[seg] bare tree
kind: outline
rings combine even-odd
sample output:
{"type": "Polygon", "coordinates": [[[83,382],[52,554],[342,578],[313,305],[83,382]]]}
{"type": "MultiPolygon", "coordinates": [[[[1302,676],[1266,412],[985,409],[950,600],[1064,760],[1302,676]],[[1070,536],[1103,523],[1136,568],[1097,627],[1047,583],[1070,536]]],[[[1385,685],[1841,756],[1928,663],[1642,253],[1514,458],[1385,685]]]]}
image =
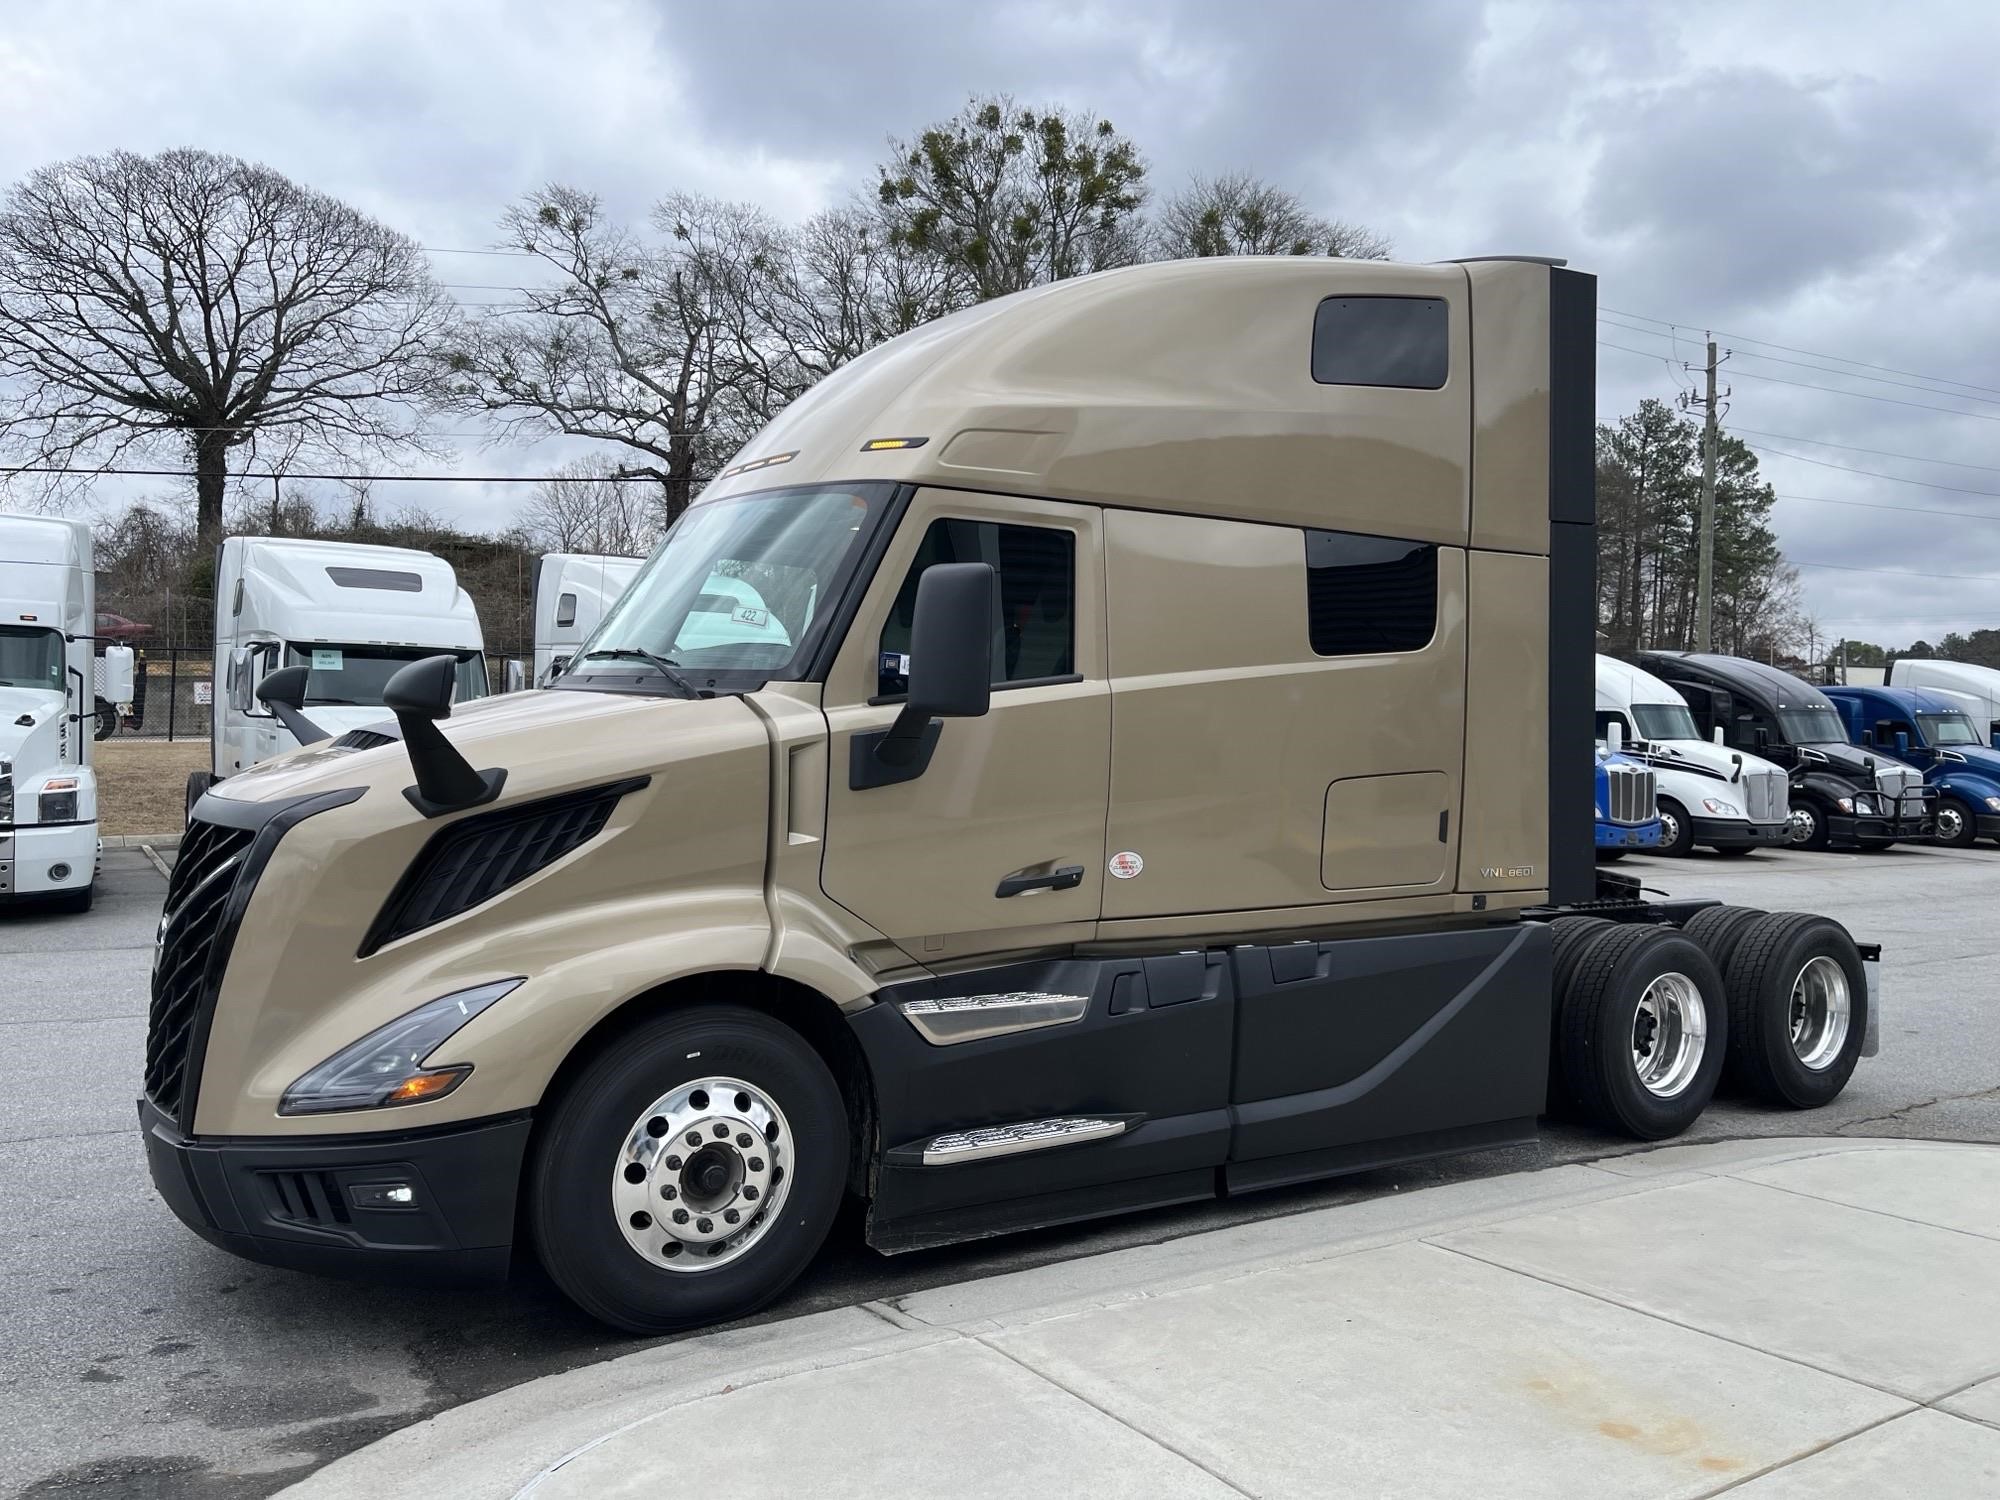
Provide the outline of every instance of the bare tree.
{"type": "Polygon", "coordinates": [[[1386,259],[1391,249],[1387,239],[1367,228],[1313,214],[1298,195],[1245,172],[1209,178],[1197,176],[1163,205],[1153,228],[1154,248],[1158,257],[1168,259],[1241,255],[1323,256],[1360,259],[1386,259]]]}
{"type": "Polygon", "coordinates": [[[935,258],[960,279],[963,306],[1047,282],[1133,262],[1140,247],[1130,229],[1145,199],[1145,165],[1135,144],[1100,117],[1085,113],[1024,108],[1006,96],[975,98],[955,116],[925,130],[913,141],[890,141],[894,157],[879,170],[878,199],[893,243],[935,258]]]}
{"type": "Polygon", "coordinates": [[[555,278],[485,316],[453,356],[455,401],[465,409],[488,414],[509,437],[560,433],[614,443],[630,452],[619,472],[661,485],[669,520],[756,425],[740,394],[756,377],[745,369],[748,262],[775,232],[755,209],[687,195],[670,196],[653,213],[659,239],[649,242],[609,219],[596,195],[553,184],[527,196],[502,217],[506,243],[541,261],[555,278]]]}
{"type": "Polygon", "coordinates": [[[29,463],[75,468],[108,465],[129,448],[165,438],[186,444],[195,470],[199,543],[208,547],[219,537],[231,452],[273,437],[295,450],[353,456],[421,445],[421,420],[452,311],[416,243],[336,200],[256,164],[187,148],[148,157],[122,152],[43,167],[12,188],[0,210],[0,380],[10,397],[0,415],[0,439],[29,463]]]}
{"type": "Polygon", "coordinates": [[[537,551],[590,553],[618,556],[644,556],[659,536],[658,508],[646,485],[611,481],[612,468],[598,461],[581,458],[559,468],[538,485],[517,516],[517,523],[537,551]]]}

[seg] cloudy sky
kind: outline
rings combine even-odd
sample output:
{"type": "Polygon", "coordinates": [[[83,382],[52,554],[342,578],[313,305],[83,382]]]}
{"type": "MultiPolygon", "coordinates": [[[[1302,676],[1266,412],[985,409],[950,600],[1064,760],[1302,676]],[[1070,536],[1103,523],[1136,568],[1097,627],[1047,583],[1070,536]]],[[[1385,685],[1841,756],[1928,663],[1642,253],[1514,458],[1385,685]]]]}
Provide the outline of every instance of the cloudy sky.
{"type": "MultiPolygon", "coordinates": [[[[632,216],[674,188],[754,200],[781,215],[803,215],[869,182],[887,135],[910,132],[984,90],[1099,110],[1142,144],[1161,189],[1192,173],[1247,168],[1293,187],[1324,212],[1379,228],[1410,261],[1501,251],[1561,255],[1601,276],[1600,416],[1685,386],[1707,328],[1730,350],[1728,425],[1760,448],[1780,495],[1779,533],[1824,633],[1892,643],[2000,622],[2000,195],[1995,192],[2000,7],[1989,4],[1680,4],[1126,0],[800,3],[796,0],[337,0],[180,0],[172,5],[9,0],[0,34],[0,181],[82,152],[193,145],[254,158],[369,211],[433,247],[441,278],[472,303],[521,273],[490,254],[497,211],[520,192],[554,179],[592,188],[632,216]]],[[[489,527],[506,520],[515,490],[403,485],[410,498],[489,527]]],[[[465,446],[458,472],[537,472],[552,452],[465,446]]]]}

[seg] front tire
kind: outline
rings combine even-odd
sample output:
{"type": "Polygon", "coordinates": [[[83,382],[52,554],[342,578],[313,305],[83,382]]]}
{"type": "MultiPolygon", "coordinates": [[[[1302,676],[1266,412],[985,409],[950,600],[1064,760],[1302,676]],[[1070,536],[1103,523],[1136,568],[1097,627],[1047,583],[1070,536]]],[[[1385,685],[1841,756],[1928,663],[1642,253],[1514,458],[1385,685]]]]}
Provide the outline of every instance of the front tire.
{"type": "Polygon", "coordinates": [[[847,1115],[838,1085],[818,1054],[798,1033],[759,1012],[727,1004],[704,1004],[664,1014],[611,1040],[570,1079],[539,1127],[527,1175],[527,1217],[532,1241],[549,1276],[585,1313],[630,1333],[653,1334],[747,1315],[776,1298],[808,1265],[829,1231],[847,1180],[850,1147],[847,1115]]]}
{"type": "Polygon", "coordinates": [[[1947,795],[1939,800],[1935,817],[1934,841],[1938,844],[1958,848],[1971,847],[1977,840],[1977,814],[1970,806],[1955,796],[1947,795]]]}
{"type": "Polygon", "coordinates": [[[194,810],[201,797],[212,787],[216,779],[210,771],[196,771],[190,773],[185,786],[185,819],[188,824],[192,823],[194,810]]]}
{"type": "Polygon", "coordinates": [[[110,738],[116,733],[119,726],[119,719],[115,705],[100,697],[95,699],[93,736],[95,740],[101,742],[110,738]]]}
{"type": "Polygon", "coordinates": [[[1822,804],[1810,799],[1801,799],[1791,803],[1791,823],[1787,841],[1794,847],[1815,851],[1823,851],[1828,848],[1829,838],[1826,810],[1822,804]]]}
{"type": "Polygon", "coordinates": [[[1711,960],[1697,943],[1669,929],[1634,925],[1595,933],[1586,945],[1560,998],[1563,1082],[1583,1115],[1603,1128],[1648,1141],[1677,1136],[1693,1124],[1712,1097],[1721,1073],[1727,1036],[1725,990],[1711,960]]]}
{"type": "Polygon", "coordinates": [[[1690,853],[1694,845],[1693,821],[1685,808],[1673,799],[1661,797],[1657,802],[1657,810],[1663,825],[1661,843],[1652,851],[1662,856],[1683,857],[1690,853]]]}
{"type": "Polygon", "coordinates": [[[1859,1058],[1867,1026],[1867,980],[1862,961],[1846,928],[1826,917],[1798,913],[1773,913],[1747,929],[1738,940],[1727,965],[1731,1075],[1768,1102],[1798,1109],[1815,1108],[1832,1101],[1843,1090],[1859,1058]]]}

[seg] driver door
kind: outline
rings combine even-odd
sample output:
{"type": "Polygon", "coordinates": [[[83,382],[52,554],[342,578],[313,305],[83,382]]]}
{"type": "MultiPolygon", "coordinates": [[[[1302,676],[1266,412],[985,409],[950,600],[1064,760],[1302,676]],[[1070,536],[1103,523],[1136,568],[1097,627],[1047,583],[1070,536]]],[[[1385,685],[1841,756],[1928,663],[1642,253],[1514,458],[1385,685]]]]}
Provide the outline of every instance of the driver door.
{"type": "Polygon", "coordinates": [[[925,489],[914,496],[832,667],[824,698],[830,735],[829,781],[822,882],[825,893],[923,961],[1079,941],[1093,935],[1102,897],[1110,747],[1110,705],[1104,646],[1100,521],[1094,508],[1026,500],[989,501],[970,493],[925,489]],[[889,727],[902,705],[917,577],[933,563],[991,563],[998,578],[991,707],[983,718],[944,720],[930,761],[914,780],[856,788],[850,768],[854,736],[889,727]]]}

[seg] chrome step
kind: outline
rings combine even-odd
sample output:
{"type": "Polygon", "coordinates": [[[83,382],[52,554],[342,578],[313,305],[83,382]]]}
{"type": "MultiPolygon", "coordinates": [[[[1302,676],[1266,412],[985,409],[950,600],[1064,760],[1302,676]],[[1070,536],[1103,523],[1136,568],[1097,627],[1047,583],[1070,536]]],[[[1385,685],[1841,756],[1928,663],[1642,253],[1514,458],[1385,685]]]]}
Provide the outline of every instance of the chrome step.
{"type": "Polygon", "coordinates": [[[1019,1122],[942,1134],[921,1145],[920,1154],[909,1147],[891,1154],[897,1157],[917,1156],[923,1166],[948,1166],[1112,1138],[1126,1132],[1140,1121],[1138,1116],[1068,1116],[1019,1122]]]}

